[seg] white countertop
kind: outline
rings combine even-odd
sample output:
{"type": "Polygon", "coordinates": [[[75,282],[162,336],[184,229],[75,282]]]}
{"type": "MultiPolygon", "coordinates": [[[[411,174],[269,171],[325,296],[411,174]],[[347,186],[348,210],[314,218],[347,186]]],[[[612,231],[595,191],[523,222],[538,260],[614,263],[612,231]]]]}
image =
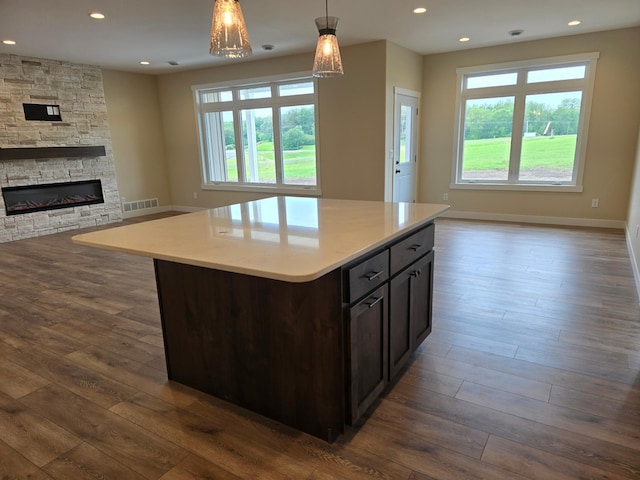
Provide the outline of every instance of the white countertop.
{"type": "Polygon", "coordinates": [[[125,252],[169,261],[292,282],[302,282],[314,280],[414,228],[428,223],[448,209],[449,205],[433,204],[395,203],[291,197],[271,197],[265,199],[92,232],[74,236],[73,241],[78,244],[125,252]]]}

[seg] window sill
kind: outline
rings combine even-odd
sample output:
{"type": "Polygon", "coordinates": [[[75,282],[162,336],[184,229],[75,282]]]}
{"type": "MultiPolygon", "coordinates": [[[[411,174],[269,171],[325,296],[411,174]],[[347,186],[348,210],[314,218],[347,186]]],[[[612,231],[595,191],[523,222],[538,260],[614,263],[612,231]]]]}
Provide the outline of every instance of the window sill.
{"type": "Polygon", "coordinates": [[[583,187],[574,185],[560,185],[540,184],[536,185],[532,184],[502,184],[480,183],[451,183],[449,189],[485,190],[506,191],[526,191],[549,192],[557,192],[578,193],[583,192],[583,187]]]}
{"type": "Polygon", "coordinates": [[[319,196],[322,194],[321,189],[317,186],[298,186],[254,185],[249,186],[245,184],[241,185],[237,185],[226,183],[211,183],[202,185],[203,190],[225,191],[242,192],[273,194],[296,195],[313,196],[319,196]]]}

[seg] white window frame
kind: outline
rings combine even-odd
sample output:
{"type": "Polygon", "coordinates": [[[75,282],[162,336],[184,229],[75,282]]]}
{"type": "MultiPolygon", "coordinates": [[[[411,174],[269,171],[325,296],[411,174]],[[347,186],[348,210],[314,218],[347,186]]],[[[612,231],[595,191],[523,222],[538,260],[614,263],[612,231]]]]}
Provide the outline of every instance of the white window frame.
{"type": "Polygon", "coordinates": [[[277,194],[321,195],[318,96],[318,83],[310,71],[281,75],[195,85],[191,87],[194,100],[199,146],[202,186],[202,190],[213,190],[255,192],[277,194]],[[216,167],[215,162],[208,154],[204,119],[204,113],[233,110],[234,114],[235,136],[241,138],[241,128],[236,111],[258,108],[272,108],[275,112],[281,107],[308,105],[314,105],[316,185],[305,185],[285,184],[283,173],[283,151],[279,123],[279,116],[274,114],[274,148],[276,175],[276,183],[259,183],[242,181],[245,162],[242,145],[236,142],[236,156],[238,164],[238,181],[221,181],[213,180],[212,171],[216,167]],[[281,96],[277,94],[278,86],[301,82],[313,82],[315,92],[308,94],[281,96]],[[202,90],[233,90],[234,100],[211,103],[201,103],[200,96],[202,90]],[[271,87],[271,98],[261,98],[242,100],[237,98],[237,91],[249,88],[266,87],[271,87]]]}
{"type": "Polygon", "coordinates": [[[450,189],[470,189],[583,192],[582,186],[589,124],[598,52],[587,53],[461,68],[456,69],[457,77],[456,108],[454,131],[454,154],[452,164],[452,178],[450,189]],[[518,180],[521,151],[524,110],[524,98],[529,94],[550,93],[578,90],[583,91],[572,179],[570,182],[532,181],[518,180]],[[504,181],[494,181],[462,180],[462,171],[464,136],[464,112],[466,101],[471,99],[501,97],[514,95],[516,104],[513,118],[512,141],[508,180],[504,181]],[[554,81],[526,84],[527,72],[552,67],[570,66],[585,65],[585,79],[554,81]],[[517,85],[465,89],[465,81],[469,76],[507,73],[516,72],[518,76],[517,85]]]}

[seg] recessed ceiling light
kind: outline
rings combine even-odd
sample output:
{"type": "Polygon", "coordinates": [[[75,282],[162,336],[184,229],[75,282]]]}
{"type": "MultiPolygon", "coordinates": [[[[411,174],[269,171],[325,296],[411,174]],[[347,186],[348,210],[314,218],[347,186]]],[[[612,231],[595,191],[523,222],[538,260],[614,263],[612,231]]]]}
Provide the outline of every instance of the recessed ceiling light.
{"type": "Polygon", "coordinates": [[[140,61],[139,63],[142,65],[150,65],[150,62],[148,61],[140,61]]]}
{"type": "Polygon", "coordinates": [[[581,21],[579,20],[574,20],[569,22],[568,21],[568,26],[576,26],[581,24],[581,21]]]}
{"type": "Polygon", "coordinates": [[[509,35],[514,37],[519,36],[525,31],[523,30],[517,29],[519,30],[512,30],[508,32],[509,35]]]}
{"type": "Polygon", "coordinates": [[[271,44],[265,44],[261,46],[262,49],[266,51],[270,51],[274,50],[275,46],[271,44]]]}
{"type": "Polygon", "coordinates": [[[90,17],[94,19],[104,19],[105,17],[105,15],[99,12],[93,12],[89,14],[90,17]]]}
{"type": "Polygon", "coordinates": [[[422,14],[426,12],[427,10],[426,8],[422,7],[418,7],[413,10],[413,13],[420,14],[422,14]]]}
{"type": "Polygon", "coordinates": [[[2,43],[6,45],[15,45],[16,43],[16,41],[7,39],[5,40],[3,40],[2,43]]]}
{"type": "Polygon", "coordinates": [[[461,37],[460,39],[459,37],[459,42],[463,42],[462,43],[470,41],[470,38],[468,37],[461,37]]]}

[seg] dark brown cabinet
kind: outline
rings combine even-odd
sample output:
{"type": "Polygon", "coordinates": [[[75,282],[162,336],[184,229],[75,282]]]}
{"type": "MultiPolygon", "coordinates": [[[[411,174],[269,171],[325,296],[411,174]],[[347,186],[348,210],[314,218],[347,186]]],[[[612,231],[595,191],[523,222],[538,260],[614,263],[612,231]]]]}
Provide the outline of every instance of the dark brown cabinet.
{"type": "Polygon", "coordinates": [[[391,381],[407,362],[412,354],[431,331],[432,302],[433,260],[433,250],[426,255],[408,267],[390,281],[390,289],[389,358],[390,363],[389,372],[391,381]]]}
{"type": "Polygon", "coordinates": [[[411,267],[403,271],[390,282],[390,317],[394,320],[390,326],[389,343],[390,379],[393,379],[401,368],[406,364],[412,352],[412,341],[411,324],[412,310],[411,299],[412,281],[416,278],[413,274],[413,268],[411,267]]]}
{"type": "Polygon", "coordinates": [[[433,276],[434,256],[434,252],[432,251],[415,263],[412,267],[412,278],[410,295],[411,313],[411,317],[410,321],[412,336],[412,351],[415,351],[431,331],[432,323],[433,276]]]}
{"type": "Polygon", "coordinates": [[[347,324],[347,337],[350,343],[347,353],[347,362],[349,370],[348,403],[348,409],[347,414],[349,423],[355,422],[375,400],[387,385],[388,379],[388,358],[387,354],[388,330],[388,286],[384,285],[356,304],[349,308],[349,320],[347,324]]]}
{"type": "Polygon", "coordinates": [[[385,247],[367,259],[348,265],[345,269],[345,312],[347,348],[347,383],[349,392],[347,422],[354,424],[408,361],[411,355],[431,331],[433,264],[434,225],[431,224],[385,247]],[[353,305],[364,293],[369,294],[353,305]]]}
{"type": "Polygon", "coordinates": [[[154,259],[169,378],[332,442],[344,431],[344,424],[355,424],[379,396],[431,329],[431,286],[433,271],[433,223],[413,230],[312,281],[295,283],[154,259]]]}

